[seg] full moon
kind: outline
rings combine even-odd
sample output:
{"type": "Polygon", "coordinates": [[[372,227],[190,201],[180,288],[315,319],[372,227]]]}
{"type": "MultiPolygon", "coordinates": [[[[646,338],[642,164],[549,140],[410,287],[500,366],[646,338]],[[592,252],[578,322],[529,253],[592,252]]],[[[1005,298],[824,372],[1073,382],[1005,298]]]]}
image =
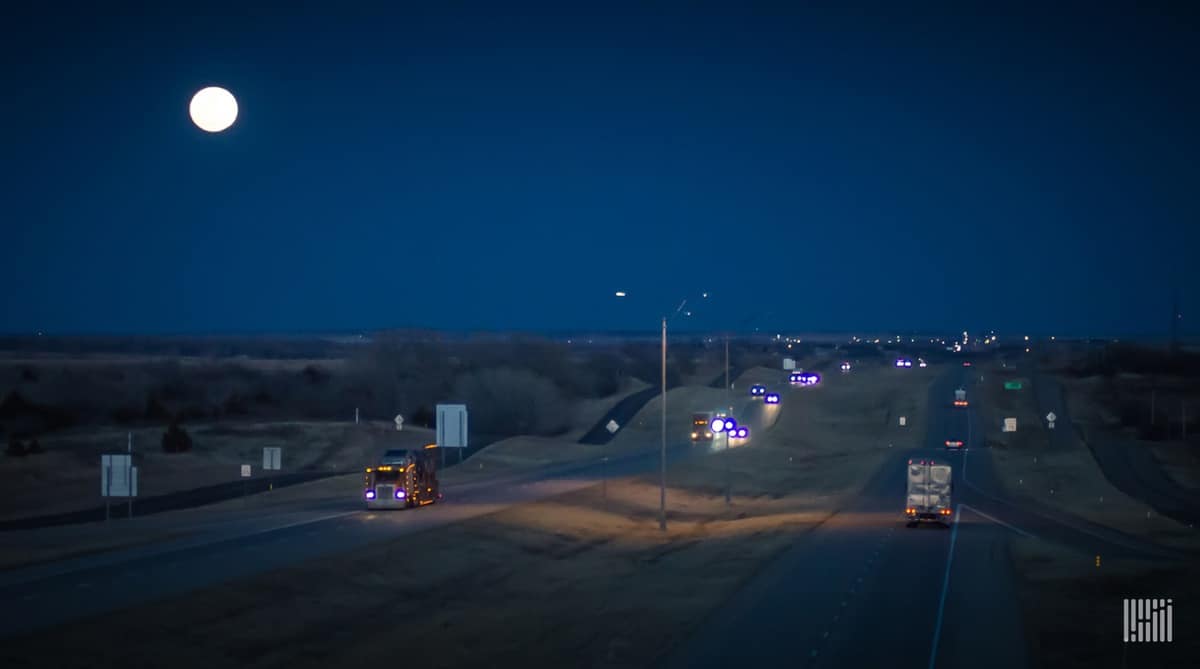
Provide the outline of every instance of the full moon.
{"type": "Polygon", "coordinates": [[[230,127],[237,118],[238,110],[237,102],[233,95],[226,89],[218,87],[207,87],[197,92],[191,100],[189,108],[189,115],[196,126],[205,131],[212,133],[220,132],[230,127]]]}

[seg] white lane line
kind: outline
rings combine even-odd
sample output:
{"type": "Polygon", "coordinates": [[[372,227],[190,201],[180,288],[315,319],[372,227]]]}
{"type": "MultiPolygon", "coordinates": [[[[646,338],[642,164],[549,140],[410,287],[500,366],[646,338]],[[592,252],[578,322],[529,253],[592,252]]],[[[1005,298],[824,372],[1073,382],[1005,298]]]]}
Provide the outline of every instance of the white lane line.
{"type": "Polygon", "coordinates": [[[948,590],[955,545],[962,505],[960,504],[956,510],[946,565],[942,590],[940,598],[930,656],[928,665],[929,669],[934,669],[939,642],[943,619],[945,602],[948,590]]]}
{"type": "Polygon", "coordinates": [[[1031,534],[1013,525],[998,519],[967,504],[960,504],[960,507],[968,509],[972,512],[981,516],[989,520],[994,523],[1001,525],[1028,538],[1037,538],[1031,534]]]}

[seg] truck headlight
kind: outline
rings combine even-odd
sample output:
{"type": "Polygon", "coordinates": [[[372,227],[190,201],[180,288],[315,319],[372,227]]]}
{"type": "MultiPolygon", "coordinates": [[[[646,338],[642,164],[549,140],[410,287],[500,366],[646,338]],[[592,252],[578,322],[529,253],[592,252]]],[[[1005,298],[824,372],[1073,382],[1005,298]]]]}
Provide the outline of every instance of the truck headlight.
{"type": "Polygon", "coordinates": [[[397,489],[395,492],[395,498],[398,499],[404,499],[406,494],[404,490],[402,489],[397,489]]]}

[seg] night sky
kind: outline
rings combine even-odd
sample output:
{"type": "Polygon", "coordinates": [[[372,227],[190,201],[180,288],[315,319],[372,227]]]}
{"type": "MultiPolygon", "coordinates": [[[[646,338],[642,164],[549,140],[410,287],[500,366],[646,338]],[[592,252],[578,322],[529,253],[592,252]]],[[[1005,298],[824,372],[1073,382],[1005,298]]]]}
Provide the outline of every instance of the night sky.
{"type": "Polygon", "coordinates": [[[994,328],[1001,333],[1166,334],[1173,268],[1181,290],[1184,331],[1200,306],[1200,229],[1200,23],[1196,9],[1092,6],[1052,9],[886,2],[849,10],[795,3],[605,3],[329,3],[284,10],[200,2],[102,10],[44,3],[0,21],[5,94],[0,99],[3,193],[0,331],[70,333],[286,332],[390,328],[651,329],[686,296],[697,309],[686,327],[814,330],[994,328]],[[209,84],[229,88],[241,105],[237,124],[217,136],[196,129],[186,114],[191,94],[209,84]]]}

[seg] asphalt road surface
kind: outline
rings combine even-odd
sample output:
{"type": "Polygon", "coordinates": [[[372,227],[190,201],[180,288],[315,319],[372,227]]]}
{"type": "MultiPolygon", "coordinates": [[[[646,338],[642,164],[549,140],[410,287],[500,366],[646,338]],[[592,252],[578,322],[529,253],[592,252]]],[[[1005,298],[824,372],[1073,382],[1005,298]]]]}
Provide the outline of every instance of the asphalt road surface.
{"type": "Polygon", "coordinates": [[[852,503],[806,534],[723,605],[665,664],[674,667],[768,666],[813,667],[1021,667],[1030,664],[1007,545],[1007,533],[1017,533],[1098,552],[1163,557],[1171,553],[1128,536],[1072,518],[1018,507],[1004,498],[978,427],[974,408],[953,408],[953,389],[963,386],[971,398],[975,375],[954,369],[932,384],[926,447],[896,452],[867,483],[852,503]],[[903,516],[907,460],[922,458],[953,463],[954,522],[948,529],[932,524],[907,529],[903,516]],[[964,439],[969,449],[966,453],[947,453],[943,444],[947,438],[964,439]]]}

